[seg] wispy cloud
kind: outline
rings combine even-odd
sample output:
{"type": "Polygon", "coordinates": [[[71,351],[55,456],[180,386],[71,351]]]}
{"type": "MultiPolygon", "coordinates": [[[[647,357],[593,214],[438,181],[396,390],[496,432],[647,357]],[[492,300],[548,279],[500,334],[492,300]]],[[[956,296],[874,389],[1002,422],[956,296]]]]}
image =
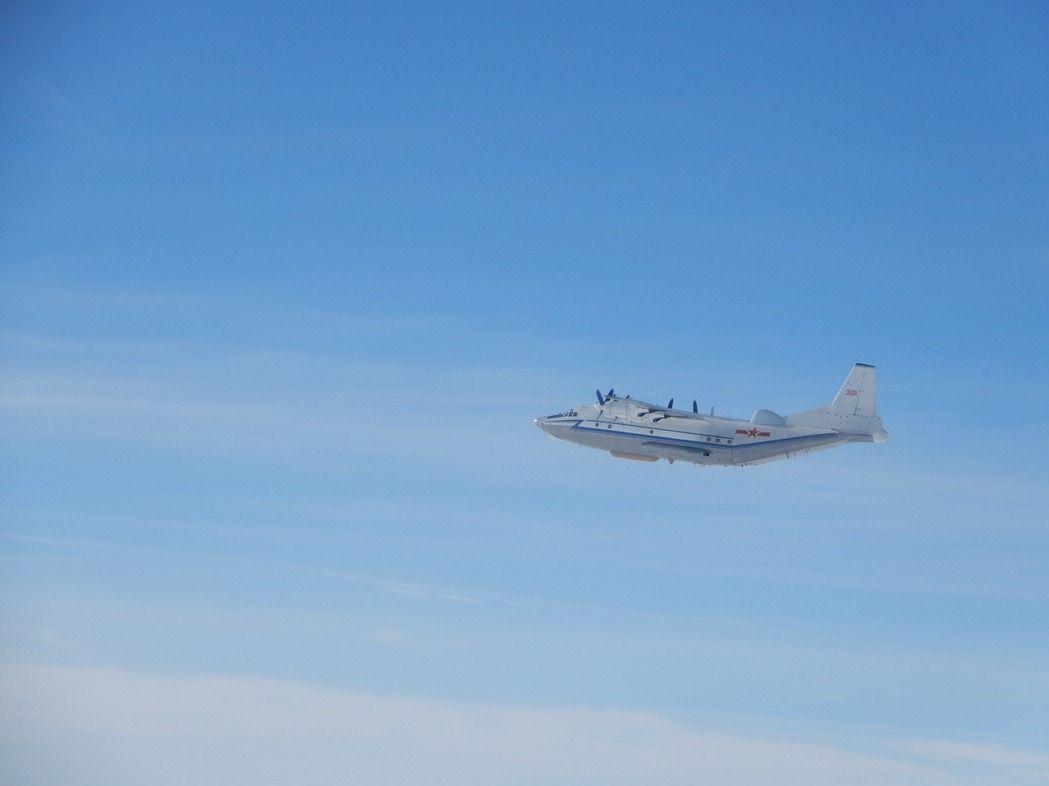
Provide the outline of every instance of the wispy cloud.
{"type": "MultiPolygon", "coordinates": [[[[53,651],[56,635],[79,654],[76,664],[147,663],[158,641],[207,640],[237,641],[246,655],[236,661],[254,673],[282,673],[266,655],[303,647],[376,646],[368,657],[384,658],[394,648],[404,655],[400,667],[428,672],[427,690],[442,696],[441,679],[456,679],[460,663],[472,660],[475,674],[501,674],[509,684],[473,685],[474,696],[518,696],[512,684],[536,680],[547,668],[558,674],[553,683],[568,695],[588,695],[596,662],[585,652],[600,652],[600,672],[631,683],[608,691],[619,696],[650,692],[665,698],[661,680],[687,680],[687,692],[701,704],[741,679],[741,670],[750,672],[745,684],[769,698],[769,704],[823,702],[841,694],[870,704],[866,714],[883,719],[898,697],[919,695],[932,699],[962,694],[973,713],[1006,701],[1019,712],[1033,712],[1047,689],[1040,654],[1001,647],[980,652],[946,651],[934,644],[844,640],[794,620],[773,621],[679,609],[655,611],[603,602],[460,586],[314,564],[199,554],[136,546],[125,550],[140,564],[174,567],[201,577],[234,572],[246,585],[262,585],[276,576],[328,601],[323,609],[284,602],[267,606],[269,595],[251,601],[168,599],[149,589],[134,600],[93,591],[73,595],[13,592],[4,624],[12,658],[66,657],[53,651]],[[50,628],[55,636],[38,635],[40,623],[50,628]],[[653,663],[647,673],[638,673],[638,663],[653,663]]],[[[122,561],[119,545],[81,539],[45,538],[7,533],[8,541],[84,553],[84,562],[92,563],[91,551],[122,561]]],[[[924,732],[950,733],[966,726],[941,717],[924,732]]],[[[336,670],[351,681],[366,664],[350,661],[336,670]]],[[[388,685],[420,684],[394,676],[388,685]]]]}
{"type": "MultiPolygon", "coordinates": [[[[490,593],[477,593],[438,585],[378,576],[343,569],[339,570],[280,561],[264,561],[233,557],[224,557],[230,563],[246,563],[304,574],[334,578],[345,582],[362,585],[393,595],[412,599],[441,601],[458,604],[475,603],[481,600],[511,602],[511,596],[490,593]]],[[[190,552],[152,547],[134,546],[113,542],[89,539],[42,536],[0,530],[0,540],[76,551],[93,550],[172,559],[203,559],[204,556],[190,552]]],[[[196,613],[200,619],[207,619],[209,615],[198,609],[196,613]]]]}
{"type": "Polygon", "coordinates": [[[0,697],[5,708],[0,728],[4,777],[10,782],[74,786],[102,781],[114,785],[139,783],[146,772],[151,783],[247,783],[492,784],[695,784],[834,784],[960,786],[1045,783],[1044,754],[1001,746],[961,744],[945,741],[841,740],[768,728],[744,733],[688,724],[647,712],[571,707],[529,708],[440,702],[320,689],[287,681],[209,677],[154,676],[118,670],[9,665],[0,668],[0,697]]]}
{"type": "Polygon", "coordinates": [[[897,742],[893,747],[901,752],[913,755],[916,759],[941,765],[976,768],[985,774],[1000,773],[1004,783],[1020,782],[1049,783],[1049,753],[1015,748],[998,744],[983,742],[917,739],[897,742]]]}

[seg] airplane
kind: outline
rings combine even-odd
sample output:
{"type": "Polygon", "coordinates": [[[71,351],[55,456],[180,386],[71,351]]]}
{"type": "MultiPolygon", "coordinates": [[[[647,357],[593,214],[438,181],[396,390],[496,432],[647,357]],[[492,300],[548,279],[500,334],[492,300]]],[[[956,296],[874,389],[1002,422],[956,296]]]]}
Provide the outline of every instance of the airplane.
{"type": "Polygon", "coordinates": [[[701,465],[744,466],[791,458],[852,442],[885,443],[889,438],[877,413],[875,366],[856,362],[833,401],[820,407],[785,416],[766,409],[758,409],[749,420],[715,416],[712,407],[709,414],[700,413],[698,403],[693,401],[691,411],[674,409],[673,399],[664,407],[616,394],[596,392],[596,403],[579,406],[566,412],[534,419],[534,423],[552,437],[607,451],[614,457],[652,462],[664,459],[671,463],[680,460],[701,465]]]}

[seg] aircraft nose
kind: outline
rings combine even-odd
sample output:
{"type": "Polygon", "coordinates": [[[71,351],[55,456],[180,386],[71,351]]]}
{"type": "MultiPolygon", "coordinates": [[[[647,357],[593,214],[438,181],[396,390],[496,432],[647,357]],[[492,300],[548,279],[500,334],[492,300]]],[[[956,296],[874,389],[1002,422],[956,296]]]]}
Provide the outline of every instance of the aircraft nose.
{"type": "Polygon", "coordinates": [[[549,435],[554,436],[556,427],[555,425],[549,422],[550,419],[546,417],[536,417],[533,421],[536,426],[549,435]]]}

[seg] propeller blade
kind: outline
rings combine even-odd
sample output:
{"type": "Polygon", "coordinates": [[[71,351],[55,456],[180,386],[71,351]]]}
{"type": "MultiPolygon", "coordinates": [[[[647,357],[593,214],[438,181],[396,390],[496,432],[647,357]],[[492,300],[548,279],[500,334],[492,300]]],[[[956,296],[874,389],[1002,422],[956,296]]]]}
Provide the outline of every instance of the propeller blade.
{"type": "Polygon", "coordinates": [[[599,404],[599,405],[603,405],[605,401],[605,400],[601,393],[599,389],[596,392],[596,397],[599,404]]]}
{"type": "Polygon", "coordinates": [[[698,414],[698,403],[695,399],[693,402],[693,406],[692,410],[694,414],[698,414]]]}
{"type": "Polygon", "coordinates": [[[668,403],[667,408],[668,409],[673,409],[674,402],[674,398],[671,398],[668,403]]]}
{"type": "Polygon", "coordinates": [[[606,394],[606,398],[612,398],[614,395],[614,389],[610,389],[608,393],[606,394]]]}

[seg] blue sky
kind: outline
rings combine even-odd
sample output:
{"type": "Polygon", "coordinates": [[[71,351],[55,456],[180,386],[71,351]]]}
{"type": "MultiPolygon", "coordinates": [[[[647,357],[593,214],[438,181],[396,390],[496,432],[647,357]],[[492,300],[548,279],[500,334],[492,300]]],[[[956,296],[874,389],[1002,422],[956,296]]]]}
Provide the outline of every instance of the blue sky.
{"type": "Polygon", "coordinates": [[[0,25],[0,207],[0,515],[0,760],[6,780],[23,783],[166,782],[572,783],[829,783],[1028,784],[1049,782],[1049,492],[1045,454],[1049,272],[1049,65],[1041,4],[893,4],[877,9],[784,6],[424,5],[85,4],[9,4],[0,25]],[[763,405],[787,413],[830,399],[854,360],[878,364],[880,410],[893,441],[743,470],[636,464],[547,440],[530,418],[587,400],[598,385],[656,400],[674,396],[744,417],[763,405]]]}

